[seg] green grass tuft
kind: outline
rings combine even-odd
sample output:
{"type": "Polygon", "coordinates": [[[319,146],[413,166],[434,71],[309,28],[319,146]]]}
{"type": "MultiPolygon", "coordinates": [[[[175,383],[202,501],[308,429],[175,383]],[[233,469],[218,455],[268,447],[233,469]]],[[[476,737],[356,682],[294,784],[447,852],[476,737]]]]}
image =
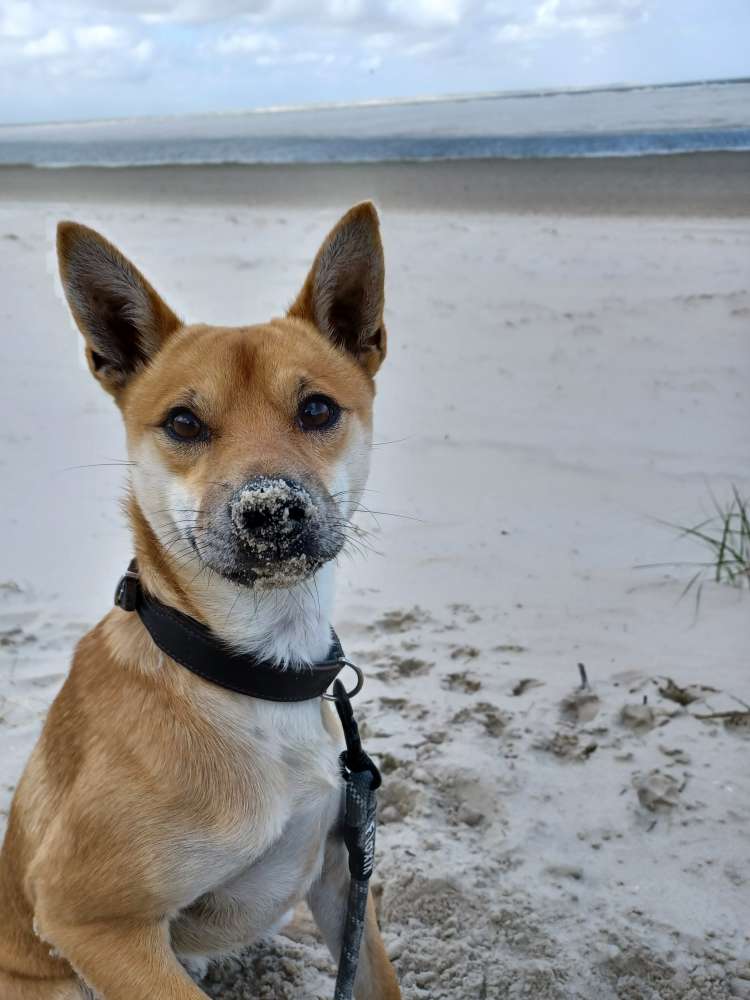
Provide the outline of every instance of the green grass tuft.
{"type": "Polygon", "coordinates": [[[694,589],[696,600],[696,613],[699,607],[703,584],[709,580],[741,588],[750,586],[750,500],[743,498],[736,486],[732,486],[732,497],[724,506],[712,495],[715,514],[692,527],[665,522],[669,527],[678,530],[681,536],[699,540],[708,551],[706,561],[651,564],[638,568],[655,568],[659,566],[691,566],[695,571],[682,592],[682,598],[694,589]]]}
{"type": "Polygon", "coordinates": [[[750,501],[741,496],[736,486],[732,486],[732,498],[724,506],[712,496],[716,514],[692,527],[676,525],[682,536],[693,538],[703,543],[709,551],[709,560],[704,563],[694,563],[698,568],[683,592],[683,596],[696,586],[696,601],[700,599],[700,589],[706,578],[738,587],[750,586],[750,501]]]}

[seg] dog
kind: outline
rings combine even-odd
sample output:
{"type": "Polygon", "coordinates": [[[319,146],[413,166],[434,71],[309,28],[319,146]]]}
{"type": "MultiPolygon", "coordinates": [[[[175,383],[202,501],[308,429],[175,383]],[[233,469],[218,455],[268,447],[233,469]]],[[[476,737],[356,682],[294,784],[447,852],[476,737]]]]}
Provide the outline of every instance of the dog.
{"type": "MultiPolygon", "coordinates": [[[[349,880],[346,851],[341,835],[340,724],[320,697],[290,704],[261,700],[217,686],[185,669],[158,648],[138,616],[115,606],[78,644],[70,670],[16,791],[0,856],[0,997],[4,1000],[198,1000],[207,996],[197,984],[210,958],[234,953],[275,926],[300,901],[306,899],[334,959],[340,954],[349,880]]],[[[142,585],[155,598],[205,626],[232,649],[267,660],[293,675],[324,659],[330,647],[334,560],[345,544],[368,472],[375,376],[385,356],[384,263],[377,212],[365,202],[343,216],[324,241],[301,290],[286,314],[261,325],[228,328],[183,323],[130,261],[96,231],[72,222],[59,223],[57,245],[63,292],[84,339],[88,368],[121,410],[126,430],[131,478],[126,506],[142,585]]],[[[399,1000],[399,986],[383,945],[370,896],[355,991],[357,1000],[399,1000]]]]}

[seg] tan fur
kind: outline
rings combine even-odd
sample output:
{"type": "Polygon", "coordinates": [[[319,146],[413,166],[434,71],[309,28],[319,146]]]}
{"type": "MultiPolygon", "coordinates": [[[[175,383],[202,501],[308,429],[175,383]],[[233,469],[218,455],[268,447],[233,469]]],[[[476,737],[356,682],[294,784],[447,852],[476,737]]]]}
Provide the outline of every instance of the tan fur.
{"type": "MultiPolygon", "coordinates": [[[[323,702],[276,706],[214,687],[177,665],[158,650],[136,616],[114,608],[78,645],[68,677],[50,712],[14,797],[0,860],[0,994],[1,1000],[78,1000],[89,995],[82,983],[106,1000],[197,1000],[205,996],[176,958],[223,953],[241,945],[265,929],[261,923],[307,897],[335,955],[346,898],[346,859],[339,836],[338,724],[323,702]]],[[[170,490],[193,499],[197,526],[227,488],[260,473],[312,475],[332,489],[341,475],[353,483],[360,474],[370,430],[374,373],[385,353],[382,320],[382,260],[374,208],[359,205],[329,235],[290,316],[256,327],[183,326],[136,269],[110,244],[87,228],[63,223],[59,238],[61,273],[73,314],[86,339],[90,367],[123,412],[131,455],[139,456],[128,511],[143,582],[156,596],[213,627],[232,611],[196,580],[196,566],[165,542],[158,511],[147,509],[151,498],[170,490]],[[306,436],[293,430],[301,382],[338,400],[346,417],[326,436],[306,436]],[[216,430],[209,446],[182,452],[167,440],[161,427],[166,408],[189,403],[216,430]],[[338,287],[343,288],[336,329],[320,327],[338,287]],[[363,337],[351,342],[352,316],[365,325],[363,337]]],[[[399,990],[370,905],[357,986],[357,1000],[399,1000],[399,990]]]]}

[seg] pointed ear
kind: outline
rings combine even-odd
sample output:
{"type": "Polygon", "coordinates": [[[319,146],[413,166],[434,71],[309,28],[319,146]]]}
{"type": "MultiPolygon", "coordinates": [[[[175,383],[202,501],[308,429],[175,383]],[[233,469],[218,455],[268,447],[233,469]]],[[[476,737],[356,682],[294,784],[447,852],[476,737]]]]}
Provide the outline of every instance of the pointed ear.
{"type": "Polygon", "coordinates": [[[323,242],[300,293],[287,315],[310,321],[337,345],[352,354],[371,376],[378,370],[386,354],[386,333],[383,321],[384,295],[384,260],[377,212],[372,202],[365,202],[352,208],[337,224],[323,242]]]}
{"type": "Polygon", "coordinates": [[[92,373],[107,391],[116,396],[134,373],[150,362],[170,334],[181,324],[179,320],[135,267],[111,244],[95,231],[85,226],[68,221],[59,223],[57,230],[57,251],[62,285],[73,316],[86,341],[86,354],[92,373]]]}

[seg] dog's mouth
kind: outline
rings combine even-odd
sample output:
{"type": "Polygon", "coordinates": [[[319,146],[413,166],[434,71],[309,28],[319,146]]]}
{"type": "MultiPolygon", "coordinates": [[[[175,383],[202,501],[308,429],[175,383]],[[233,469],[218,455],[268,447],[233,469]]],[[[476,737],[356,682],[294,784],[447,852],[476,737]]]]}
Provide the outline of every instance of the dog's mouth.
{"type": "Polygon", "coordinates": [[[343,519],[335,502],[322,486],[281,477],[258,476],[250,480],[207,512],[204,526],[191,528],[186,535],[195,553],[206,566],[234,584],[261,589],[289,588],[309,578],[326,563],[338,555],[344,544],[343,519]]]}
{"type": "Polygon", "coordinates": [[[262,566],[255,565],[247,566],[240,565],[226,566],[215,566],[208,560],[203,560],[209,567],[231,582],[240,586],[253,587],[257,589],[280,589],[293,587],[314,575],[328,560],[318,559],[314,560],[307,556],[302,555],[283,560],[275,561],[262,566]]]}

